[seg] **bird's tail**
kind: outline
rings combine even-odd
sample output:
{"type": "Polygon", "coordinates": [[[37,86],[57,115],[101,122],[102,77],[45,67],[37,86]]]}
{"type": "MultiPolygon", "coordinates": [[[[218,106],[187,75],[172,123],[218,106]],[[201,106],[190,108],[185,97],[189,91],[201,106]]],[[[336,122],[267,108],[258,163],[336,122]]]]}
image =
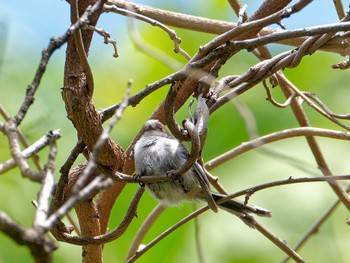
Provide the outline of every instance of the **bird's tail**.
{"type": "MultiPolygon", "coordinates": [[[[255,228],[256,224],[256,222],[254,218],[251,214],[255,214],[259,216],[266,217],[271,217],[271,212],[266,209],[250,204],[245,204],[241,201],[237,200],[229,200],[227,201],[222,203],[218,205],[220,208],[237,216],[245,223],[251,228],[255,228]]],[[[213,198],[216,202],[226,196],[216,193],[212,193],[213,198]]]]}

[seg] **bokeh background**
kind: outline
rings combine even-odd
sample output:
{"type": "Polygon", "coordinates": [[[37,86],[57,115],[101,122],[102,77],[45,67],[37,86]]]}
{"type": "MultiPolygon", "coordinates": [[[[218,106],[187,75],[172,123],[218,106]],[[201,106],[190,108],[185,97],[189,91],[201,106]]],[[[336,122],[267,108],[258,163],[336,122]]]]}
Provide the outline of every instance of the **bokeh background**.
{"type": "MultiPolygon", "coordinates": [[[[10,115],[15,114],[23,100],[26,87],[31,81],[40,59],[42,49],[47,46],[51,37],[59,37],[69,26],[69,6],[66,1],[58,0],[45,1],[41,0],[0,0],[0,102],[10,115]]],[[[103,39],[95,34],[89,57],[96,81],[94,99],[96,108],[104,108],[117,103],[123,98],[128,79],[133,79],[132,93],[136,93],[146,85],[172,73],[173,70],[135,48],[128,35],[126,17],[114,14],[103,14],[98,25],[111,33],[111,37],[117,40],[120,58],[113,58],[113,48],[103,44],[103,39]]],[[[274,180],[306,176],[321,175],[304,138],[294,138],[247,153],[213,170],[213,174],[219,177],[222,184],[231,192],[274,180]]],[[[259,220],[280,238],[293,247],[327,208],[337,199],[326,183],[309,183],[274,188],[254,194],[251,201],[272,210],[273,218],[259,220]]],[[[249,229],[239,220],[224,212],[215,213],[207,212],[199,218],[200,236],[207,262],[280,262],[284,257],[283,253],[256,231],[249,229]]],[[[76,141],[76,133],[66,115],[60,92],[62,87],[65,50],[65,46],[54,53],[36,96],[35,102],[20,128],[32,143],[49,130],[60,129],[63,136],[58,142],[57,173],[76,141]]],[[[302,90],[313,92],[328,105],[331,110],[341,113],[349,113],[349,76],[346,71],[332,70],[331,65],[345,59],[338,55],[324,52],[317,52],[311,56],[305,57],[297,68],[284,70],[286,74],[294,84],[302,90]]],[[[350,241],[349,229],[344,220],[350,215],[341,205],[317,234],[312,237],[300,253],[307,262],[350,262],[348,245],[350,241]]],[[[233,103],[226,105],[211,116],[207,143],[204,150],[204,159],[207,161],[249,139],[245,122],[233,103]]],[[[0,208],[21,223],[30,227],[35,210],[29,201],[37,198],[38,185],[22,178],[18,170],[14,169],[9,173],[0,176],[0,208]]],[[[190,222],[162,241],[143,256],[138,262],[198,262],[194,238],[195,230],[194,223],[190,222]]],[[[263,87],[259,85],[240,97],[255,117],[258,133],[262,135],[298,125],[289,109],[278,109],[266,101],[263,87]]],[[[112,133],[112,138],[126,148],[145,121],[165,96],[167,89],[163,88],[150,96],[135,108],[129,107],[112,133]]],[[[237,19],[226,0],[159,1],[160,0],[136,2],[175,11],[235,22],[237,19]]],[[[149,195],[145,193],[138,210],[139,216],[121,238],[105,246],[105,262],[123,262],[129,246],[138,228],[156,203],[149,195]]],[[[301,12],[282,22],[288,29],[337,22],[337,16],[331,1],[315,1],[301,12]]],[[[349,174],[350,159],[347,142],[327,139],[318,139],[331,168],[335,174],[349,174]]],[[[162,50],[184,65],[185,61],[180,55],[173,54],[172,43],[164,32],[141,22],[136,22],[140,34],[146,43],[162,50]]],[[[33,262],[26,247],[20,247],[0,232],[0,262],[33,262]]],[[[185,204],[180,207],[167,209],[147,236],[145,242],[150,240],[193,210],[193,204],[185,204]]],[[[221,70],[221,76],[241,74],[259,61],[251,54],[243,50],[221,70]]],[[[194,55],[200,46],[213,39],[213,35],[177,29],[177,33],[182,39],[182,46],[190,55],[194,55]]],[[[137,185],[128,185],[116,204],[111,218],[110,229],[114,228],[120,221],[137,185]]],[[[81,248],[61,243],[59,249],[54,254],[54,262],[81,262],[81,248]]],[[[338,128],[306,106],[313,127],[338,128]]],[[[7,139],[0,134],[0,163],[9,158],[7,139]]],[[[248,5],[247,12],[251,15],[263,1],[240,1],[248,5]]],[[[269,45],[271,52],[277,54],[292,47],[269,45]]],[[[187,104],[177,115],[179,121],[187,116],[187,104]]],[[[276,99],[282,101],[283,97],[277,89],[273,92],[276,99]]],[[[45,163],[47,151],[42,151],[41,158],[45,163]]],[[[350,1],[343,1],[346,7],[350,1]]]]}

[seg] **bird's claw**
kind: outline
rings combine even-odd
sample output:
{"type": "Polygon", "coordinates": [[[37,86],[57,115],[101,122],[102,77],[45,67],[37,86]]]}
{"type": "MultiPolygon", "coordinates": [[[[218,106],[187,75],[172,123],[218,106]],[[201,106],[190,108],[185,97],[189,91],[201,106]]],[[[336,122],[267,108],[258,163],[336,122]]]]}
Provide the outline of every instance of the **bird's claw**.
{"type": "Polygon", "coordinates": [[[141,182],[141,176],[142,178],[143,174],[136,174],[134,177],[134,181],[139,183],[140,186],[143,187],[145,186],[145,183],[141,182]]]}

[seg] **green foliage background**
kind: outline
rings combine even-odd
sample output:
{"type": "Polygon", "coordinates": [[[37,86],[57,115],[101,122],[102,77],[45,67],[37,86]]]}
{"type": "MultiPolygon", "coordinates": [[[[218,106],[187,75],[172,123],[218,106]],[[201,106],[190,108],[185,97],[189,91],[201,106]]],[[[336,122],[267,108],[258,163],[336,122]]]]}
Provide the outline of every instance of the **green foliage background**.
{"type": "MultiPolygon", "coordinates": [[[[101,25],[117,39],[120,56],[117,60],[112,57],[112,46],[103,46],[101,37],[95,36],[90,54],[90,60],[96,83],[94,102],[97,108],[103,108],[122,101],[127,81],[133,79],[132,93],[136,93],[145,86],[174,71],[152,58],[136,50],[126,33],[125,20],[116,19],[109,13],[107,18],[102,17],[101,25]]],[[[231,192],[273,180],[322,174],[318,170],[304,139],[295,138],[250,152],[223,165],[213,171],[223,185],[231,192]],[[274,151],[271,155],[265,150],[274,151]]],[[[272,210],[273,218],[259,220],[280,238],[285,240],[293,247],[309,228],[337,198],[326,183],[311,183],[270,189],[254,195],[250,201],[272,210]]],[[[239,220],[224,212],[215,213],[207,212],[199,220],[201,242],[208,262],[278,262],[284,257],[283,253],[256,231],[249,229],[239,220]]],[[[60,177],[58,171],[76,141],[76,133],[66,115],[60,92],[63,84],[64,48],[56,52],[52,58],[33,105],[20,128],[32,143],[49,130],[60,129],[63,136],[58,142],[58,150],[56,178],[60,177]]],[[[285,74],[301,90],[313,92],[336,112],[344,113],[349,111],[349,77],[347,72],[332,70],[330,66],[344,59],[337,55],[322,52],[318,52],[305,58],[297,68],[285,70],[285,74]]],[[[24,97],[26,86],[31,82],[40,58],[40,53],[50,39],[33,47],[33,43],[25,41],[9,48],[5,45],[6,37],[0,46],[5,50],[0,70],[0,102],[10,114],[15,114],[24,97]]],[[[307,262],[346,262],[350,260],[350,252],[346,245],[350,242],[348,226],[344,223],[348,213],[343,207],[339,207],[333,216],[300,252],[307,262]]],[[[208,137],[203,156],[206,161],[248,140],[245,123],[235,106],[229,103],[211,116],[208,137]]],[[[40,186],[20,177],[18,168],[0,177],[0,209],[26,226],[30,226],[35,213],[30,201],[35,199],[40,186]]],[[[197,258],[194,238],[195,228],[193,222],[187,224],[158,244],[142,257],[138,262],[196,262],[197,258]]],[[[278,109],[265,100],[266,95],[262,86],[258,85],[241,97],[256,117],[259,133],[263,135],[287,128],[298,127],[290,109],[278,109]]],[[[165,87],[148,97],[137,107],[129,107],[112,133],[112,138],[126,148],[145,121],[164,97],[167,91],[165,87]]],[[[156,203],[149,195],[145,193],[138,210],[139,216],[121,238],[105,246],[105,262],[122,262],[134,235],[140,225],[156,203]]],[[[158,6],[219,19],[235,19],[226,1],[215,1],[204,6],[157,2],[158,6]]],[[[349,173],[348,142],[325,139],[319,139],[330,166],[336,175],[349,173]]],[[[161,30],[139,23],[138,27],[145,42],[162,50],[181,62],[186,63],[179,55],[172,53],[172,43],[161,30]]],[[[149,242],[154,237],[192,211],[193,204],[185,204],[180,207],[167,209],[148,234],[145,242],[149,242]]],[[[28,250],[17,245],[6,236],[0,233],[0,262],[32,262],[28,250]]],[[[183,41],[181,46],[191,55],[216,36],[176,29],[183,41]]],[[[259,61],[251,54],[243,51],[229,62],[221,72],[221,76],[228,74],[241,74],[259,61]]],[[[114,228],[120,221],[137,186],[129,184],[115,205],[109,229],[114,228]]],[[[79,262],[81,258],[81,248],[61,243],[58,251],[54,253],[55,262],[79,262]]],[[[311,109],[305,106],[314,127],[337,128],[311,109]]],[[[0,134],[0,162],[9,159],[7,138],[0,134]]],[[[187,104],[177,115],[179,121],[187,116],[187,104]]],[[[271,50],[275,54],[290,47],[271,46],[271,50]]],[[[277,100],[284,101],[277,87],[273,93],[277,100]]],[[[47,150],[40,153],[42,162],[46,161],[47,150]]]]}

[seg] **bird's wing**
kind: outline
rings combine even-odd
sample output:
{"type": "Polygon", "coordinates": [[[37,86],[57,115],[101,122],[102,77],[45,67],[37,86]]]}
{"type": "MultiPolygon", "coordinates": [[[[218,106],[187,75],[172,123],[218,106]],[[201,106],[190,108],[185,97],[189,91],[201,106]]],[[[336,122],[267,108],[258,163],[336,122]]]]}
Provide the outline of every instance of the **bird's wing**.
{"type": "Polygon", "coordinates": [[[194,172],[201,186],[205,200],[206,200],[210,209],[217,213],[218,209],[218,208],[215,201],[214,201],[210,187],[209,181],[203,169],[198,162],[195,162],[194,167],[193,165],[194,172]]]}

